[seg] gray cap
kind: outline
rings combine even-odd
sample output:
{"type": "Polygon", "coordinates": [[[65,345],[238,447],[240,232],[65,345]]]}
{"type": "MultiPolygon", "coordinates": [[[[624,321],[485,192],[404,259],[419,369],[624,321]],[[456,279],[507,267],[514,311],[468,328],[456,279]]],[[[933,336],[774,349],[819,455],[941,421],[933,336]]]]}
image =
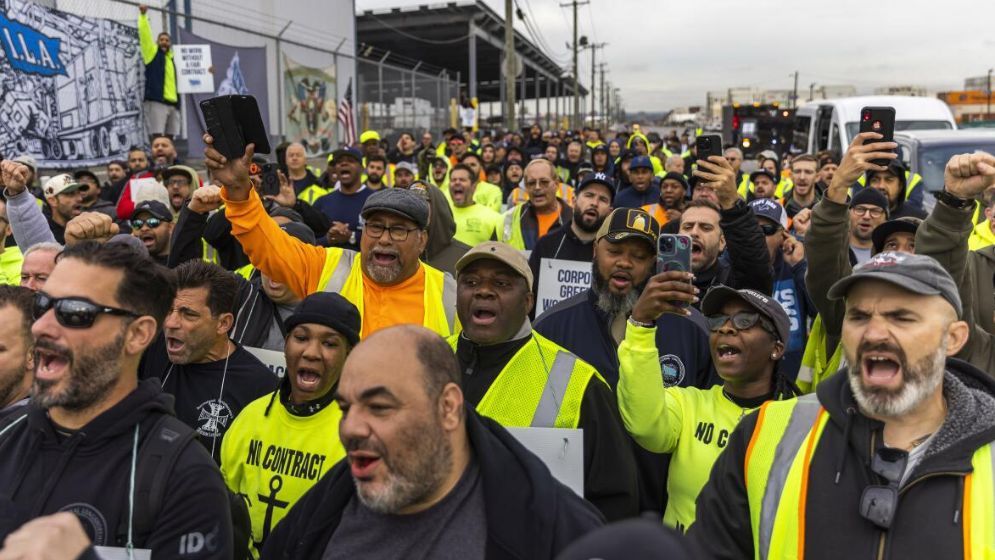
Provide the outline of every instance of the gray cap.
{"type": "Polygon", "coordinates": [[[962,313],[962,305],[956,284],[948,272],[934,259],[928,256],[894,252],[884,252],[876,255],[866,262],[855,268],[852,274],[836,282],[829,290],[828,297],[837,300],[845,298],[852,285],[861,280],[868,279],[878,280],[892,284],[910,292],[921,295],[938,295],[950,303],[960,317],[962,313]]]}
{"type": "Polygon", "coordinates": [[[381,211],[396,214],[413,221],[422,230],[427,228],[429,220],[429,205],[427,201],[417,194],[406,189],[390,188],[383,188],[368,197],[361,211],[361,216],[365,219],[372,213],[381,211]]]}
{"type": "Polygon", "coordinates": [[[418,169],[416,165],[410,162],[406,161],[400,161],[395,166],[395,173],[399,170],[406,170],[412,174],[417,176],[418,172],[418,169]]]}
{"type": "Polygon", "coordinates": [[[779,340],[787,345],[790,334],[790,321],[782,305],[772,297],[750,289],[744,289],[736,290],[727,286],[719,285],[709,289],[701,303],[701,312],[707,316],[712,316],[720,313],[724,304],[731,299],[739,299],[754,309],[773,323],[779,340]]]}

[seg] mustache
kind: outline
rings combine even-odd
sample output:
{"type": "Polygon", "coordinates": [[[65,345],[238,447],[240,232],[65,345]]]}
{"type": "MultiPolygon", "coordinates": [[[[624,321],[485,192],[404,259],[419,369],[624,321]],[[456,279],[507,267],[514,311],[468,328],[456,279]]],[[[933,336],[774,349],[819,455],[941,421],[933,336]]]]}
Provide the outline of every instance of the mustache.
{"type": "Polygon", "coordinates": [[[859,362],[862,362],[865,354],[872,352],[888,352],[896,355],[903,370],[906,370],[907,360],[904,350],[900,347],[891,343],[883,342],[872,343],[868,342],[862,342],[857,350],[857,357],[859,362]]]}
{"type": "Polygon", "coordinates": [[[72,351],[67,347],[56,343],[46,338],[37,338],[34,344],[35,349],[41,349],[57,355],[71,360],[73,355],[72,351]]]}

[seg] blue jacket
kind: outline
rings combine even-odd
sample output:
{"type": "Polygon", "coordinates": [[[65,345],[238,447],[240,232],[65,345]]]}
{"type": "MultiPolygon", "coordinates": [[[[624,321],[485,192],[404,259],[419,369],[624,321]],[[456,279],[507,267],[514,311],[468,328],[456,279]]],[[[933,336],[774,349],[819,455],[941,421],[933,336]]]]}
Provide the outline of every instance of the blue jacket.
{"type": "Polygon", "coordinates": [[[805,277],[807,270],[807,259],[792,267],[785,262],[782,254],[778,252],[773,266],[774,276],[773,297],[784,307],[790,322],[790,333],[784,358],[779,366],[781,372],[793,381],[797,377],[809,332],[810,320],[814,320],[817,311],[809,296],[805,282],[805,277]]]}
{"type": "MultiPolygon", "coordinates": [[[[534,324],[534,329],[542,335],[557,343],[595,367],[614,390],[619,378],[619,365],[616,345],[610,333],[611,318],[596,307],[597,297],[591,289],[561,302],[541,315],[534,324]]],[[[664,383],[669,386],[689,386],[708,388],[718,382],[710,355],[707,324],[703,316],[696,310],[692,310],[692,317],[688,319],[669,314],[662,315],[657,321],[657,344],[663,368],[664,383]]]]}
{"type": "Polygon", "coordinates": [[[637,208],[650,204],[658,203],[660,198],[660,187],[654,183],[645,191],[641,193],[631,186],[625,189],[619,191],[614,200],[613,205],[614,208],[637,208]]]}

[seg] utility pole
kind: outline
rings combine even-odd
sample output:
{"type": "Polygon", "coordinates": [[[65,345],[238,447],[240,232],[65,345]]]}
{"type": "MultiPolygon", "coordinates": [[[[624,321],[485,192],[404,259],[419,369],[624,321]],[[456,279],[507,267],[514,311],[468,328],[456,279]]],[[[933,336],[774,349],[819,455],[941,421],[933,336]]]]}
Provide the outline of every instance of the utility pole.
{"type": "Polygon", "coordinates": [[[596,53],[598,49],[602,49],[609,43],[605,42],[600,43],[588,43],[585,48],[590,49],[592,54],[591,69],[591,109],[592,127],[596,114],[596,103],[595,94],[597,81],[595,76],[597,67],[596,60],[596,53]]]}
{"type": "Polygon", "coordinates": [[[796,70],[793,74],[794,78],[794,82],[793,93],[791,99],[791,107],[796,109],[797,105],[797,96],[798,86],[799,72],[796,70]]]}
{"type": "Polygon", "coordinates": [[[987,99],[986,120],[991,120],[991,108],[992,86],[992,79],[993,69],[989,69],[987,75],[987,99]]]}
{"type": "Polygon", "coordinates": [[[577,0],[573,0],[569,3],[559,5],[562,7],[572,6],[573,10],[573,71],[574,107],[572,123],[572,128],[581,128],[577,124],[577,117],[581,114],[579,88],[579,69],[578,54],[579,50],[578,35],[578,10],[579,6],[588,4],[590,0],[581,2],[577,0]]]}
{"type": "Polygon", "coordinates": [[[605,63],[601,63],[599,66],[600,74],[600,111],[604,120],[605,128],[607,128],[608,120],[607,111],[605,105],[606,98],[605,95],[605,63]]]}
{"type": "Polygon", "coordinates": [[[814,98],[814,88],[816,84],[817,83],[811,83],[810,86],[810,94],[808,100],[813,102],[814,98]]]}
{"type": "Polygon", "coordinates": [[[507,130],[512,131],[517,130],[515,111],[515,94],[516,76],[514,71],[517,66],[515,62],[515,56],[513,21],[514,21],[513,0],[505,0],[505,35],[504,56],[505,62],[503,71],[505,72],[505,98],[506,102],[504,110],[507,130]]]}

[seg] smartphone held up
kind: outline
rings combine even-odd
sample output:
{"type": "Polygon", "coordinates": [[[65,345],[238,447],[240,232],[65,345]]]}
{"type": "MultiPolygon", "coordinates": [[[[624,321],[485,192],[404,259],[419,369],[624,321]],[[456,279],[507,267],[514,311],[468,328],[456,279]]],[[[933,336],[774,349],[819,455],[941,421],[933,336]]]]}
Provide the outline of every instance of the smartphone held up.
{"type": "MultiPolygon", "coordinates": [[[[873,142],[893,142],[894,138],[896,114],[894,107],[863,107],[860,112],[860,133],[873,132],[882,135],[882,138],[874,140],[873,142]]],[[[890,160],[882,159],[871,161],[876,165],[887,166],[890,160]]]]}
{"type": "Polygon", "coordinates": [[[200,101],[200,108],[204,119],[206,131],[212,136],[214,148],[226,158],[233,159],[243,156],[247,144],[254,144],[256,153],[270,153],[271,149],[268,136],[256,99],[248,95],[226,95],[200,101]]]}

